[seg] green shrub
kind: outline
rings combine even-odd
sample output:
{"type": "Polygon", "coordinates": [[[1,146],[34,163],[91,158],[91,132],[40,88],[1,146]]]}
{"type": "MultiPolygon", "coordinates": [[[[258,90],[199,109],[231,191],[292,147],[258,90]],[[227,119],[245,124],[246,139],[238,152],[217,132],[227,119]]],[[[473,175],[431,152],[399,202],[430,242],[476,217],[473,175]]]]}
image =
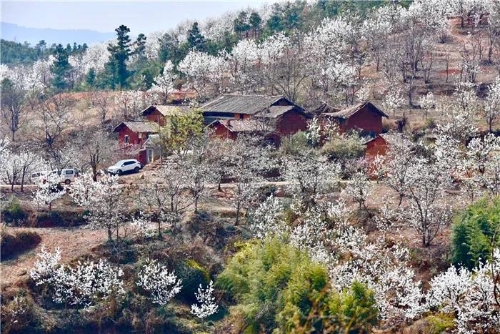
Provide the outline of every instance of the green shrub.
{"type": "Polygon", "coordinates": [[[453,227],[452,242],[452,264],[465,266],[470,269],[475,268],[480,262],[484,262],[490,258],[493,247],[500,244],[500,196],[492,200],[483,199],[469,206],[461,215],[457,217],[453,227]]]}
{"type": "Polygon", "coordinates": [[[232,258],[226,268],[218,277],[216,285],[228,294],[231,300],[238,304],[230,308],[230,316],[236,319],[243,318],[242,328],[236,329],[242,332],[253,333],[278,331],[283,333],[292,332],[319,332],[328,331],[333,325],[336,331],[352,330],[359,332],[367,331],[378,320],[373,293],[364,286],[358,283],[354,284],[351,290],[340,293],[330,287],[328,273],[325,267],[311,261],[308,254],[278,240],[274,239],[263,242],[249,243],[232,258]],[[337,319],[333,323],[331,319],[337,319]]]}
{"type": "Polygon", "coordinates": [[[2,210],[1,215],[3,220],[7,225],[20,226],[26,221],[28,216],[21,206],[19,201],[16,197],[12,196],[5,207],[2,210]]]}

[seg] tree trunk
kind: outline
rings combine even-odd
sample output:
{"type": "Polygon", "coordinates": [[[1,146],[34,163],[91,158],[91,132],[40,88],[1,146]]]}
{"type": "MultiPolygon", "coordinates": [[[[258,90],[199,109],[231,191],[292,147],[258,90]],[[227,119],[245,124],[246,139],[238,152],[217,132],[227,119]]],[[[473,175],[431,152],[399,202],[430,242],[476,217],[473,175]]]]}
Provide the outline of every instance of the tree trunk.
{"type": "Polygon", "coordinates": [[[111,242],[112,240],[112,233],[111,228],[108,227],[108,232],[107,230],[108,234],[108,241],[111,242]]]}
{"type": "Polygon", "coordinates": [[[236,219],[235,226],[238,226],[239,222],[239,218],[241,209],[241,202],[239,201],[238,200],[237,204],[236,219]]]}

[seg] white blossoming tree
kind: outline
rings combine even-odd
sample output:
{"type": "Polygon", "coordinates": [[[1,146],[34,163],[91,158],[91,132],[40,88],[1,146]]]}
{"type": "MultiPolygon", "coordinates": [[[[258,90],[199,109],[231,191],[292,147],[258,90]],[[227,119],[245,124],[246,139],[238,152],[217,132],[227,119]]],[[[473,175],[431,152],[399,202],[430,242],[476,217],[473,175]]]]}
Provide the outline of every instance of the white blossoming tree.
{"type": "Polygon", "coordinates": [[[53,202],[61,198],[65,195],[66,191],[60,184],[60,176],[56,173],[50,173],[47,175],[37,183],[37,187],[33,194],[32,198],[34,203],[39,207],[41,205],[48,205],[49,212],[51,211],[53,202]]]}
{"type": "Polygon", "coordinates": [[[158,101],[162,104],[168,104],[168,95],[173,89],[174,80],[178,77],[174,72],[174,65],[169,59],[165,64],[162,73],[154,78],[154,82],[150,90],[152,92],[156,94],[158,98],[158,101]]]}
{"type": "Polygon", "coordinates": [[[182,285],[181,286],[182,281],[175,276],[174,272],[169,272],[167,267],[163,266],[156,260],[149,260],[149,258],[138,273],[138,281],[135,283],[150,294],[153,302],[163,306],[168,303],[170,299],[180,292],[182,285]]]}
{"type": "Polygon", "coordinates": [[[79,261],[76,266],[71,266],[63,264],[59,264],[61,257],[61,251],[57,247],[53,253],[46,251],[43,244],[41,250],[37,255],[38,258],[30,272],[30,276],[36,285],[46,285],[49,289],[52,300],[56,303],[61,303],[78,307],[82,307],[86,308],[108,297],[113,294],[124,294],[123,281],[119,278],[123,275],[122,269],[111,266],[106,260],[101,259],[96,264],[92,261],[79,261]]]}
{"type": "Polygon", "coordinates": [[[203,319],[217,312],[218,306],[213,295],[214,289],[213,285],[213,281],[210,281],[209,285],[204,289],[202,288],[201,283],[195,296],[199,305],[195,304],[191,305],[191,313],[198,317],[198,318],[203,319]]]}

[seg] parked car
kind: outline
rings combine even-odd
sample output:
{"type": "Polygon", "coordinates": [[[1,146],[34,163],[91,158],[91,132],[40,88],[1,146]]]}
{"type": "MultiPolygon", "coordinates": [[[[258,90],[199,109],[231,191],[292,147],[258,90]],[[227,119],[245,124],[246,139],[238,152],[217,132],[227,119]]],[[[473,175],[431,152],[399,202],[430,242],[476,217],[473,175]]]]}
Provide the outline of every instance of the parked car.
{"type": "Polygon", "coordinates": [[[140,162],[135,159],[124,159],[126,160],[121,160],[119,161],[115,164],[107,168],[107,172],[114,175],[120,175],[126,172],[139,172],[139,170],[143,167],[140,162]]]}
{"type": "Polygon", "coordinates": [[[31,183],[36,184],[44,180],[49,172],[47,171],[38,171],[31,173],[30,178],[31,183]]]}
{"type": "Polygon", "coordinates": [[[34,183],[45,182],[47,179],[47,177],[53,177],[59,179],[60,183],[70,184],[79,174],[78,170],[73,168],[68,168],[60,170],[45,171],[41,171],[33,172],[30,177],[31,182],[34,183]]]}
{"type": "Polygon", "coordinates": [[[77,170],[73,168],[68,168],[70,169],[62,169],[60,173],[59,172],[60,178],[60,182],[67,184],[69,184],[74,181],[75,177],[76,177],[79,175],[78,170],[77,170]]]}

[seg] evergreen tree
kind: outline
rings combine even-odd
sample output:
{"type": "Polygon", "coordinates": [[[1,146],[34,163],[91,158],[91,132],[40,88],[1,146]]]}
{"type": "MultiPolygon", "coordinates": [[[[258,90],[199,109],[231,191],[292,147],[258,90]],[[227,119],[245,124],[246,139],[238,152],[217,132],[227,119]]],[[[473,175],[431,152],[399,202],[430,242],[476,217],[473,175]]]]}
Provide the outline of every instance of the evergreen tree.
{"type": "Polygon", "coordinates": [[[55,60],[53,64],[51,70],[54,75],[52,83],[53,87],[58,91],[60,91],[68,89],[70,85],[69,80],[69,75],[72,68],[68,61],[68,53],[66,49],[60,44],[56,46],[54,53],[55,60]]]}
{"type": "Polygon", "coordinates": [[[250,29],[250,26],[248,22],[248,17],[246,12],[245,11],[241,11],[238,16],[233,22],[234,28],[235,33],[241,38],[245,38],[247,33],[250,29]]]}
{"type": "Polygon", "coordinates": [[[254,38],[258,38],[261,27],[262,19],[258,13],[254,12],[252,12],[249,18],[249,23],[254,35],[254,38]]]}
{"type": "Polygon", "coordinates": [[[194,49],[198,51],[206,51],[206,43],[205,38],[201,33],[198,26],[198,22],[194,22],[192,27],[188,32],[188,36],[187,41],[189,50],[190,49],[194,49]]]}
{"type": "Polygon", "coordinates": [[[461,265],[471,269],[477,266],[480,262],[484,262],[491,258],[491,251],[500,244],[500,198],[496,198],[492,200],[484,199],[468,207],[464,213],[459,217],[453,228],[452,245],[452,262],[456,265],[461,265]]]}
{"type": "Polygon", "coordinates": [[[146,46],[145,48],[146,40],[147,39],[145,35],[141,33],[142,34],[139,34],[135,42],[135,47],[134,54],[138,56],[138,61],[140,62],[145,60],[146,58],[145,54],[146,46]]]}
{"type": "Polygon", "coordinates": [[[127,80],[129,76],[129,71],[128,73],[126,62],[129,58],[131,54],[131,40],[129,36],[130,29],[124,25],[121,26],[114,30],[117,32],[117,45],[109,44],[108,46],[108,50],[111,54],[110,56],[110,60],[107,65],[108,71],[110,72],[112,79],[111,88],[115,88],[117,85],[119,88],[123,88],[127,87],[127,80]]]}

